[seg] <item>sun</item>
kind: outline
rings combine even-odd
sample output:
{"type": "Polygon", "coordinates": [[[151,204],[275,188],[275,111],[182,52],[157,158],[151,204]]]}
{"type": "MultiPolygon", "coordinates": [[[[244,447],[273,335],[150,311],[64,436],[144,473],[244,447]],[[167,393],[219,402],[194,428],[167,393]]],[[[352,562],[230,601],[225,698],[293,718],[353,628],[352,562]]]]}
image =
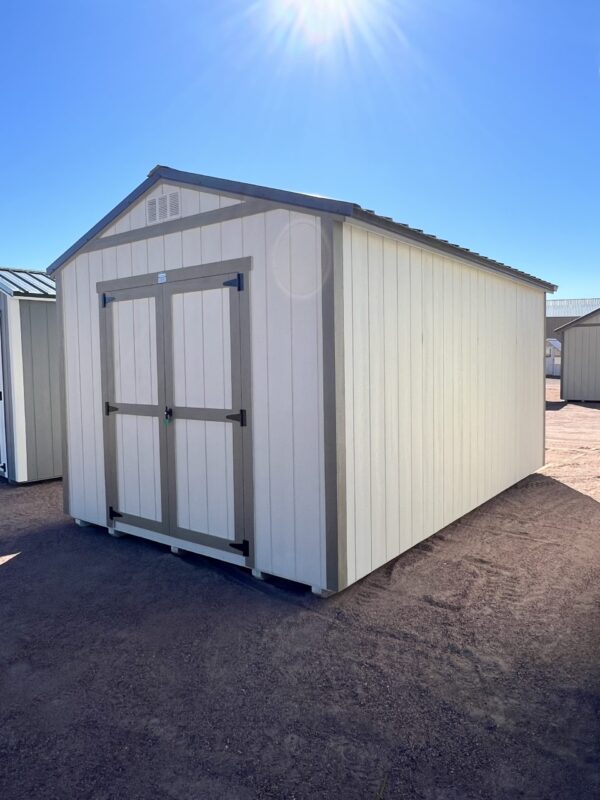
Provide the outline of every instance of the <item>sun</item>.
{"type": "Polygon", "coordinates": [[[337,39],[348,40],[367,27],[374,7],[382,0],[271,0],[272,25],[288,38],[294,40],[301,38],[309,45],[319,46],[331,43],[337,39]]]}

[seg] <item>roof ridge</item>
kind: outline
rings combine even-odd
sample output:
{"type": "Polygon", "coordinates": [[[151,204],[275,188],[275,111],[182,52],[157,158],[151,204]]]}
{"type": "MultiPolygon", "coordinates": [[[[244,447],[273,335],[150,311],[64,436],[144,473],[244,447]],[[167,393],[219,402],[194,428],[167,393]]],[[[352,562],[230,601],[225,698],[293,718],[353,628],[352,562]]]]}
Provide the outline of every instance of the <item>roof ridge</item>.
{"type": "Polygon", "coordinates": [[[495,270],[549,292],[555,292],[557,286],[522,270],[479,254],[459,245],[448,243],[432,234],[374,213],[355,203],[304,193],[280,189],[178,170],[164,165],[156,165],[148,174],[147,178],[85,234],[52,263],[47,270],[50,275],[75,255],[83,246],[114,221],[149,189],[161,180],[193,186],[200,189],[229,192],[291,206],[297,206],[314,212],[334,215],[350,221],[355,220],[366,224],[370,223],[379,229],[403,236],[419,245],[430,246],[450,256],[466,259],[478,266],[495,270]]]}

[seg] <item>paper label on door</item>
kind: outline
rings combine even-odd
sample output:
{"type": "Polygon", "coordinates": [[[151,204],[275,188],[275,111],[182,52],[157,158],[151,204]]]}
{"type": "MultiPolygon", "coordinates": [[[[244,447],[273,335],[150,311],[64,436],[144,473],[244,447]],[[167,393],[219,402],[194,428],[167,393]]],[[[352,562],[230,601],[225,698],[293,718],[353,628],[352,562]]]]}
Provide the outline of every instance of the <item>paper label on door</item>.
{"type": "Polygon", "coordinates": [[[157,283],[161,284],[167,282],[167,276],[166,272],[159,272],[157,278],[157,283]]]}

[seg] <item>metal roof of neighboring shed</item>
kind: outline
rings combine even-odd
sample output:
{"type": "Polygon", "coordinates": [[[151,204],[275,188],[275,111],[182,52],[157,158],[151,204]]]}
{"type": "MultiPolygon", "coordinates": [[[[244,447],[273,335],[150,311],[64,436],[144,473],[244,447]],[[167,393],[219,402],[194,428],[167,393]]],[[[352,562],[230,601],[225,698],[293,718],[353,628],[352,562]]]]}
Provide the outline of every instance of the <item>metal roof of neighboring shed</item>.
{"type": "Polygon", "coordinates": [[[86,244],[116,219],[134,202],[161,180],[258,198],[314,210],[364,222],[393,233],[401,235],[417,244],[429,246],[452,257],[457,257],[478,265],[513,277],[549,292],[556,292],[557,286],[523,271],[486,257],[468,249],[436,237],[423,231],[395,221],[391,218],[379,215],[354,203],[336,200],[319,196],[272,188],[177,170],[166,166],[157,165],[140,185],[48,267],[47,271],[50,275],[69,260],[86,244]]]}
{"type": "Polygon", "coordinates": [[[556,332],[581,325],[582,321],[593,317],[600,312],[600,302],[598,306],[587,313],[557,328],[556,332]]]}
{"type": "Polygon", "coordinates": [[[546,313],[547,317],[579,317],[600,308],[600,298],[566,299],[547,300],[546,305],[546,313]]]}
{"type": "Polygon", "coordinates": [[[0,267],[0,291],[10,296],[18,297],[37,298],[45,297],[52,298],[56,296],[55,281],[44,272],[33,270],[0,267]]]}

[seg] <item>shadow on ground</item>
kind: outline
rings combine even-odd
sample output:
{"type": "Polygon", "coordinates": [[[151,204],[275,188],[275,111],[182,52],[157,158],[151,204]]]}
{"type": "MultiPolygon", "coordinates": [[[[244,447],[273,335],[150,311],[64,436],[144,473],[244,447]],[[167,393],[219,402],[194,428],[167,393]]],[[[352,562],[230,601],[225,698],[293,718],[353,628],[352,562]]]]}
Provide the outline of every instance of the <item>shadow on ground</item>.
{"type": "Polygon", "coordinates": [[[4,800],[29,800],[34,797],[220,799],[279,798],[377,798],[592,798],[598,791],[599,636],[597,611],[599,503],[550,478],[536,473],[341,594],[323,602],[305,588],[283,581],[257,582],[245,570],[193,556],[174,557],[162,546],[129,537],[114,541],[100,528],[79,529],[61,514],[61,484],[20,487],[0,486],[0,556],[18,554],[0,565],[0,600],[2,604],[0,738],[0,794],[4,800]]]}

